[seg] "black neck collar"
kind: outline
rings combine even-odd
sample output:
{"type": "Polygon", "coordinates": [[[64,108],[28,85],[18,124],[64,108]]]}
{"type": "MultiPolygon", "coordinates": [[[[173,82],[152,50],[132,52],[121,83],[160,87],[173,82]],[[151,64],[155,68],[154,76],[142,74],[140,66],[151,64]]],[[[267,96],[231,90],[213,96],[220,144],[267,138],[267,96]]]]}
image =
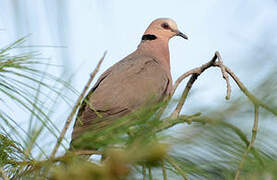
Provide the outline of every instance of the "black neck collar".
{"type": "Polygon", "coordinates": [[[157,39],[157,36],[156,36],[152,34],[146,34],[142,36],[142,40],[151,40],[149,41],[157,39]]]}

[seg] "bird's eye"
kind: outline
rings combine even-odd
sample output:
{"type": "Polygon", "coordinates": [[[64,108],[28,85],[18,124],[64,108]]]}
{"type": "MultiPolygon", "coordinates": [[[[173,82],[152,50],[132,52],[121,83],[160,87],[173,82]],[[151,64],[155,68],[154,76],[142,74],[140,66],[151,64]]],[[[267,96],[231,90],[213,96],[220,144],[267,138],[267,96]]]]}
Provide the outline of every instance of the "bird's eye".
{"type": "Polygon", "coordinates": [[[170,28],[168,24],[169,23],[163,23],[161,26],[165,29],[169,29],[170,28]]]}

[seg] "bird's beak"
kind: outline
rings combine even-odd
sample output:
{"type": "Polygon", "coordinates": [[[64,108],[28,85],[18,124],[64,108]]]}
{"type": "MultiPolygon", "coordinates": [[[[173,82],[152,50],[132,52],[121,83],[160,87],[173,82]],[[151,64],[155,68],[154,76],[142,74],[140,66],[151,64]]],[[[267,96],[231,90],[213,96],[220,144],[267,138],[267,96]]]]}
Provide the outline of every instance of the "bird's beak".
{"type": "Polygon", "coordinates": [[[176,33],[175,36],[179,36],[187,40],[188,40],[188,37],[184,34],[178,30],[174,30],[172,31],[176,33]]]}

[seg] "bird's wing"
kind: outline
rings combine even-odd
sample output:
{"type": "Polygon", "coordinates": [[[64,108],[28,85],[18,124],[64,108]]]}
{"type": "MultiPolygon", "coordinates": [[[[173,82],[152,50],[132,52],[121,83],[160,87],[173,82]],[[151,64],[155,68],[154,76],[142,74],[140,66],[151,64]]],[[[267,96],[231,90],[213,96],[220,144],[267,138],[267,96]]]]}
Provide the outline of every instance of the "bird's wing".
{"type": "Polygon", "coordinates": [[[98,80],[87,97],[88,103],[83,103],[79,111],[77,120],[74,125],[74,129],[72,135],[73,140],[82,133],[92,126],[96,128],[108,125],[108,120],[115,119],[135,110],[150,102],[153,103],[161,101],[167,94],[169,86],[171,85],[170,79],[159,63],[155,59],[148,57],[133,57],[128,59],[128,58],[116,64],[106,71],[98,80]],[[101,119],[98,115],[98,112],[102,117],[101,119]]]}

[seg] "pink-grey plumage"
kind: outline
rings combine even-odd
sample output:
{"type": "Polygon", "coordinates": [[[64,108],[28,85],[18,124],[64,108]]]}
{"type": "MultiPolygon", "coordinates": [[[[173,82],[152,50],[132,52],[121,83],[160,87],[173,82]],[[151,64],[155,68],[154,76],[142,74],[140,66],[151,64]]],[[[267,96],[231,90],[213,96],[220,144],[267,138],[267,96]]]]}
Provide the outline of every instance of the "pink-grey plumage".
{"type": "Polygon", "coordinates": [[[135,51],[105,71],[100,77],[87,96],[86,99],[89,103],[83,102],[78,113],[78,116],[75,122],[72,134],[72,142],[79,137],[85,132],[104,127],[109,125],[109,121],[114,120],[138,109],[150,102],[152,103],[156,103],[160,102],[168,96],[172,88],[172,79],[170,69],[170,58],[168,45],[168,41],[175,36],[181,36],[186,39],[188,38],[179,31],[176,24],[173,20],[166,18],[160,18],[153,21],[146,30],[138,47],[135,51]],[[102,116],[100,118],[98,114],[102,116]]]}

